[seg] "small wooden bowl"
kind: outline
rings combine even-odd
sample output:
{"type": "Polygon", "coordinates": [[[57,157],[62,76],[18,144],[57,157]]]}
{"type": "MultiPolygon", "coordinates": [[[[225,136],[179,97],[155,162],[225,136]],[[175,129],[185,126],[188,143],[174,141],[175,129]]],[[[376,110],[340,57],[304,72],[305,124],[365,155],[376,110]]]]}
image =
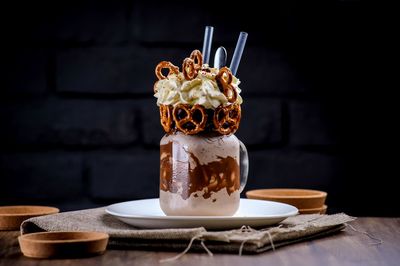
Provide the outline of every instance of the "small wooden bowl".
{"type": "Polygon", "coordinates": [[[61,257],[59,258],[83,257],[97,255],[104,253],[108,242],[109,236],[108,234],[99,232],[41,232],[39,233],[35,233],[23,235],[18,238],[21,250],[25,256],[33,258],[46,258],[61,257]]]}
{"type": "Polygon", "coordinates": [[[268,200],[280,202],[289,204],[294,206],[299,209],[308,209],[321,208],[324,204],[328,193],[322,191],[305,189],[260,189],[256,190],[247,191],[246,194],[247,198],[253,199],[268,200]]]}
{"type": "Polygon", "coordinates": [[[299,209],[299,213],[302,214],[325,214],[327,210],[327,205],[323,205],[323,207],[310,209],[299,209]]]}
{"type": "Polygon", "coordinates": [[[0,230],[18,230],[22,222],[27,219],[34,217],[57,213],[59,212],[59,208],[44,206],[2,206],[0,209],[0,230]]]}

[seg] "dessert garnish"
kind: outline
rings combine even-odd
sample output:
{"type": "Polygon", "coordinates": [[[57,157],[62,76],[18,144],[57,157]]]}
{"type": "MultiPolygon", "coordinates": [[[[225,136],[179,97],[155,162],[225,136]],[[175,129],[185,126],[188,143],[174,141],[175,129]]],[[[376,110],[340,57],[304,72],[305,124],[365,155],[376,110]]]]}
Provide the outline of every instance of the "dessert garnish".
{"type": "Polygon", "coordinates": [[[243,102],[240,96],[239,80],[234,76],[229,68],[224,66],[219,69],[210,67],[208,64],[203,64],[203,58],[202,53],[198,50],[194,50],[189,56],[183,60],[182,71],[172,63],[167,61],[163,61],[158,64],[155,70],[156,75],[158,79],[154,86],[155,95],[158,99],[157,103],[160,111],[160,121],[163,128],[166,133],[171,133],[175,131],[180,131],[188,135],[192,135],[202,133],[213,132],[224,135],[235,133],[239,126],[241,114],[240,104],[243,102]],[[167,70],[167,74],[163,75],[163,70],[167,70]]]}

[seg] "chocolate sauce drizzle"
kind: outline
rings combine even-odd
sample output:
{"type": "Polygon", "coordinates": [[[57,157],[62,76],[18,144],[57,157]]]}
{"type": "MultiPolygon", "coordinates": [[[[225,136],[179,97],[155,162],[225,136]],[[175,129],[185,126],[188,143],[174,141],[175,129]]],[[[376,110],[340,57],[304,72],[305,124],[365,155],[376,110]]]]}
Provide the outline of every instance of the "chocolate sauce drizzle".
{"type": "Polygon", "coordinates": [[[230,156],[223,158],[218,156],[218,160],[204,165],[200,164],[199,159],[190,152],[183,149],[183,146],[179,147],[182,151],[187,153],[186,159],[185,161],[173,160],[172,153],[174,145],[181,145],[178,143],[169,142],[168,144],[162,145],[160,147],[160,189],[167,192],[176,193],[180,194],[185,201],[194,192],[194,197],[198,197],[202,196],[206,199],[210,197],[212,192],[216,192],[222,189],[226,189],[229,195],[240,188],[240,171],[239,166],[236,160],[230,156]],[[190,161],[194,162],[196,166],[192,169],[193,166],[189,164],[190,161]]]}

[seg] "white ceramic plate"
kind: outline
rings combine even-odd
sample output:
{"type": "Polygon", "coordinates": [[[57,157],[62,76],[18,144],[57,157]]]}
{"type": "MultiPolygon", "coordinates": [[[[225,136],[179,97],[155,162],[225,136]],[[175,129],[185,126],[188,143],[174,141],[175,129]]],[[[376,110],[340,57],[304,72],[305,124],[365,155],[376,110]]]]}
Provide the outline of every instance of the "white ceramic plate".
{"type": "Polygon", "coordinates": [[[234,216],[166,216],[162,211],[159,205],[159,198],[147,199],[124,202],[111,205],[106,208],[106,212],[114,216],[118,219],[128,224],[141,228],[178,228],[203,227],[207,229],[224,229],[239,228],[243,225],[247,225],[253,227],[265,226],[275,224],[283,220],[288,217],[298,214],[298,209],[293,206],[287,204],[270,201],[246,199],[241,199],[239,209],[234,216]]]}

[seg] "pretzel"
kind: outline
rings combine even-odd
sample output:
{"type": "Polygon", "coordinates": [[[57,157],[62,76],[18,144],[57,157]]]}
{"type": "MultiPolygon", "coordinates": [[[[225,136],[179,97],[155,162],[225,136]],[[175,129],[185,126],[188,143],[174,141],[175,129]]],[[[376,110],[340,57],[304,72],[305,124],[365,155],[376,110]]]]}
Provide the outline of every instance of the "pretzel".
{"type": "Polygon", "coordinates": [[[235,133],[239,126],[241,117],[241,108],[239,104],[230,104],[232,105],[224,106],[220,105],[220,106],[216,108],[213,119],[214,126],[216,130],[220,133],[224,135],[232,134],[235,133]]]}
{"type": "Polygon", "coordinates": [[[230,70],[226,67],[222,67],[219,71],[215,78],[222,89],[222,91],[220,87],[220,89],[226,97],[228,101],[228,102],[233,103],[236,101],[237,97],[237,92],[233,85],[232,86],[233,76],[230,70]]]}
{"type": "Polygon", "coordinates": [[[190,58],[194,61],[194,66],[196,70],[200,70],[202,68],[203,62],[203,58],[202,54],[199,50],[195,50],[190,54],[190,58]]]}
{"type": "Polygon", "coordinates": [[[198,50],[194,50],[190,55],[190,57],[186,58],[183,62],[182,67],[182,71],[186,80],[191,80],[195,78],[197,76],[198,72],[202,67],[203,62],[203,58],[201,52],[198,50]]]}
{"type": "Polygon", "coordinates": [[[166,133],[170,133],[172,131],[173,127],[173,126],[172,107],[168,105],[160,105],[159,107],[160,117],[160,121],[163,128],[166,133]]]}
{"type": "Polygon", "coordinates": [[[176,127],[186,135],[191,135],[196,134],[204,130],[206,125],[207,120],[207,116],[206,109],[202,106],[197,104],[193,106],[186,104],[179,104],[174,107],[173,112],[172,112],[176,127]]]}
{"type": "Polygon", "coordinates": [[[193,59],[189,58],[187,58],[183,61],[182,70],[183,74],[186,80],[192,80],[196,77],[198,72],[195,67],[195,63],[193,59]]]}
{"type": "Polygon", "coordinates": [[[162,74],[162,70],[165,69],[169,69],[167,76],[171,74],[171,72],[175,74],[178,74],[179,72],[179,68],[171,63],[172,62],[166,61],[162,61],[156,66],[155,73],[157,77],[160,80],[168,78],[162,74]]]}

